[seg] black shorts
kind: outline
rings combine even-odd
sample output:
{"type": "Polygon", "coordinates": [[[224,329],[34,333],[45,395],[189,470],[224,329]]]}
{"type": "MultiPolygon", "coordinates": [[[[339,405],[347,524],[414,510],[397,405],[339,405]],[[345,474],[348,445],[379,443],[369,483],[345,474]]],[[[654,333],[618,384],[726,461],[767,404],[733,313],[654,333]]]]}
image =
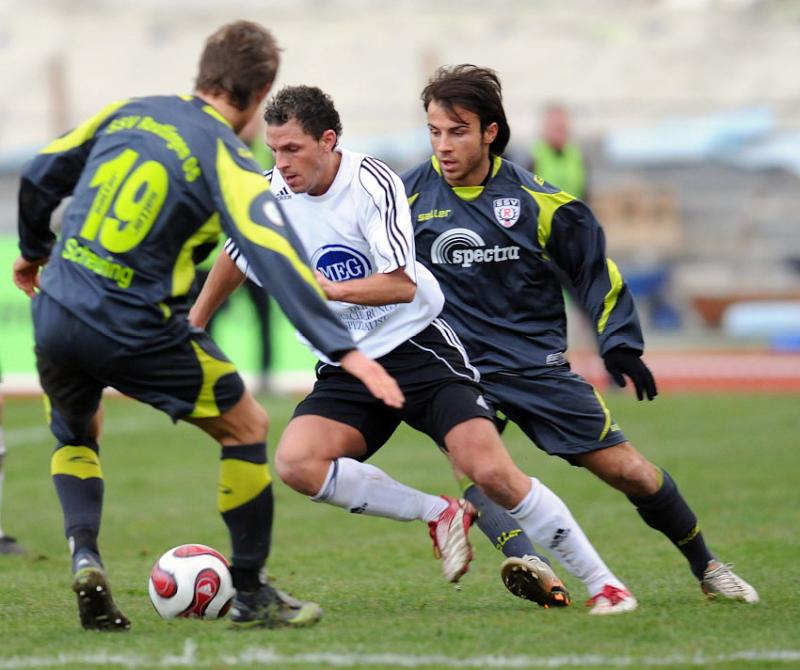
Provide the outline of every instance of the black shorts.
{"type": "Polygon", "coordinates": [[[624,442],[626,438],[612,417],[602,397],[596,389],[579,375],[565,367],[548,370],[542,374],[533,376],[524,376],[496,373],[483,375],[482,385],[491,404],[519,426],[528,437],[541,449],[552,455],[559,455],[572,463],[574,456],[606,448],[624,442]]]}
{"type": "Polygon", "coordinates": [[[192,331],[188,337],[170,347],[153,352],[144,351],[128,352],[116,342],[88,326],[45,294],[40,293],[34,301],[34,318],[37,366],[42,386],[49,400],[51,411],[51,427],[58,440],[65,444],[85,444],[90,420],[99,407],[103,388],[110,387],[163,411],[176,420],[180,418],[202,418],[218,416],[234,406],[244,394],[244,384],[234,366],[203,330],[192,331]]]}
{"type": "Polygon", "coordinates": [[[483,397],[477,370],[471,366],[461,343],[446,323],[437,318],[431,325],[377,361],[397,380],[405,396],[405,406],[400,410],[390,409],[372,395],[361,382],[337,366],[321,363],[317,365],[317,380],[312,391],[296,408],[294,416],[317,415],[352,426],[364,436],[368,450],[362,460],[374,454],[389,438],[402,421],[431,437],[444,449],[444,436],[455,426],[472,418],[481,417],[493,420],[494,414],[483,397]]]}

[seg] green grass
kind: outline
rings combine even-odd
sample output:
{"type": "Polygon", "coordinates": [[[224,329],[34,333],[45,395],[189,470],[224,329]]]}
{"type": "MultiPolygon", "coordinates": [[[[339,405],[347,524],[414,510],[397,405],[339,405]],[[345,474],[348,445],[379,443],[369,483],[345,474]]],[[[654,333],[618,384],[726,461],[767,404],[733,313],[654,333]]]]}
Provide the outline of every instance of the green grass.
{"type": "MultiPolygon", "coordinates": [[[[797,563],[800,517],[797,397],[787,396],[666,396],[642,405],[620,395],[609,399],[627,436],[653,460],[670,471],[697,513],[711,547],[759,589],[763,602],[756,606],[705,602],[683,559],[663,537],[646,527],[624,498],[584,472],[539,452],[513,427],[506,432],[506,441],[520,465],[546,482],[565,499],[609,565],[639,597],[640,609],[631,614],[600,619],[586,615],[583,587],[561,571],[572,591],[576,606],[563,610],[542,610],[507,594],[498,578],[499,555],[475,529],[476,558],[459,592],[442,580],[423,525],[349,515],[338,509],[316,504],[276,483],[277,513],[270,569],[282,588],[323,603],[327,615],[317,628],[297,631],[231,631],[226,622],[160,621],[149,603],[146,578],[157,556],[169,547],[186,542],[202,542],[228,551],[227,534],[215,508],[218,448],[192,426],[172,426],[165,416],[134,402],[111,397],[106,403],[106,428],[101,455],[107,486],[101,545],[118,603],[134,624],[131,633],[110,635],[83,632],[78,624],[58,503],[48,473],[51,442],[43,427],[40,401],[9,398],[5,410],[8,451],[3,527],[26,545],[27,557],[0,557],[0,668],[47,667],[169,667],[253,668],[265,666],[330,667],[332,662],[297,657],[312,653],[438,655],[451,659],[493,656],[523,658],[517,667],[544,667],[556,657],[594,655],[630,661],[632,668],[659,662],[678,668],[669,658],[712,657],[750,651],[800,650],[800,613],[797,563]]],[[[403,427],[373,461],[402,481],[432,492],[454,492],[455,487],[443,458],[425,437],[403,427]]],[[[272,420],[272,446],[293,407],[290,399],[265,398],[272,420]]],[[[788,667],[790,663],[739,659],[715,663],[714,668],[788,667]]],[[[394,667],[390,659],[375,659],[369,668],[394,667]]],[[[445,667],[446,659],[424,667],[445,667]]]]}

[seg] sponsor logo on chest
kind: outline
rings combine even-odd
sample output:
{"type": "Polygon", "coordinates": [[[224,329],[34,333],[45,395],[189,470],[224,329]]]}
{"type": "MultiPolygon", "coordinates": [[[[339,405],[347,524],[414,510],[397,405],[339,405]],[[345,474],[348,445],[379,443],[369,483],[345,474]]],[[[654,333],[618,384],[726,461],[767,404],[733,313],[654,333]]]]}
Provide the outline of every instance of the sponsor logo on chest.
{"type": "Polygon", "coordinates": [[[474,231],[464,228],[453,228],[439,235],[434,241],[431,247],[431,259],[433,264],[446,264],[459,265],[466,268],[476,264],[495,263],[520,259],[520,247],[516,245],[502,247],[498,245],[487,247],[482,237],[474,231]]]}
{"type": "Polygon", "coordinates": [[[493,200],[493,208],[495,217],[499,224],[505,228],[509,228],[516,224],[520,217],[521,209],[520,200],[516,198],[498,198],[493,200]]]}
{"type": "Polygon", "coordinates": [[[371,274],[372,270],[370,261],[365,255],[357,250],[341,244],[333,244],[321,247],[314,254],[312,258],[312,265],[330,281],[342,281],[363,278],[371,274]]]}

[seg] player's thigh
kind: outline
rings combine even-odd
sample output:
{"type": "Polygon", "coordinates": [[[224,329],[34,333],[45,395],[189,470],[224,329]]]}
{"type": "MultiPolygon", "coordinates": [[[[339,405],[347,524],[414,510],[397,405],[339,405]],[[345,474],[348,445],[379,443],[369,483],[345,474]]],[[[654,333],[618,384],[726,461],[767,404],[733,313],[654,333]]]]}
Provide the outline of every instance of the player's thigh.
{"type": "Polygon", "coordinates": [[[549,454],[561,456],[573,463],[576,456],[608,447],[625,441],[625,437],[613,418],[603,398],[595,388],[579,375],[567,369],[554,369],[541,375],[528,377],[494,374],[485,376],[482,381],[487,397],[492,404],[514,421],[537,446],[549,454]]]}
{"type": "Polygon", "coordinates": [[[62,444],[78,445],[93,441],[99,432],[99,426],[91,424],[98,411],[104,384],[93,373],[93,367],[98,361],[103,362],[108,354],[104,347],[105,343],[98,333],[90,329],[45,294],[40,293],[34,300],[33,308],[36,363],[41,385],[45,394],[45,402],[52,431],[62,444]]]}
{"type": "Polygon", "coordinates": [[[216,416],[206,417],[183,417],[184,420],[197,426],[222,445],[227,446],[258,443],[266,440],[268,428],[268,416],[266,411],[255,399],[249,391],[245,390],[239,401],[232,407],[216,416]]]}
{"type": "MultiPolygon", "coordinates": [[[[400,423],[400,418],[396,412],[388,408],[371,394],[361,382],[336,366],[320,365],[317,371],[318,378],[311,392],[296,406],[290,426],[303,417],[311,417],[296,425],[304,426],[313,423],[312,418],[327,420],[316,425],[338,430],[337,434],[343,442],[351,443],[348,436],[357,435],[362,438],[358,448],[345,455],[364,461],[380,449],[389,439],[400,423]]],[[[324,441],[328,436],[321,431],[315,438],[324,441]]],[[[332,445],[333,449],[339,450],[341,445],[332,445]]]]}
{"type": "Polygon", "coordinates": [[[46,410],[51,430],[61,444],[80,445],[96,441],[100,431],[99,418],[103,384],[79,367],[63,359],[57,363],[36,347],[36,361],[40,382],[43,390],[46,410]]]}
{"type": "Polygon", "coordinates": [[[250,436],[224,433],[225,429],[232,430],[249,417],[255,422],[256,433],[264,439],[261,428],[265,428],[266,418],[251,397],[246,397],[244,384],[234,365],[205,332],[197,330],[192,332],[191,336],[163,350],[139,352],[117,357],[110,368],[104,374],[108,383],[123,393],[163,411],[174,420],[182,419],[196,423],[203,422],[207,427],[216,426],[221,434],[229,439],[241,439],[240,443],[247,443],[250,436]],[[232,418],[228,423],[219,417],[232,418]]]}
{"type": "Polygon", "coordinates": [[[457,424],[478,417],[493,419],[494,413],[487,403],[477,382],[480,374],[471,365],[463,347],[455,334],[445,321],[436,318],[428,327],[415,335],[379,361],[397,380],[406,398],[406,403],[398,413],[403,421],[431,437],[440,447],[445,448],[445,435],[457,424]]]}
{"type": "MultiPolygon", "coordinates": [[[[244,394],[244,385],[234,366],[205,332],[198,329],[169,347],[156,350],[133,351],[124,349],[116,342],[77,319],[45,294],[39,294],[34,303],[34,319],[38,363],[42,383],[52,404],[54,422],[61,416],[69,417],[73,424],[81,423],[81,429],[96,434],[99,428],[96,416],[102,387],[110,386],[129,396],[162,410],[175,420],[184,418],[201,420],[216,419],[239,404],[244,394]]],[[[265,423],[253,401],[239,405],[244,410],[233,414],[244,416],[234,426],[244,426],[249,420],[255,428],[265,423]]],[[[252,432],[241,430],[232,439],[235,444],[264,439],[263,434],[257,439],[250,439],[252,432]]]]}
{"type": "Polygon", "coordinates": [[[367,453],[367,445],[365,437],[358,429],[340,421],[314,414],[304,414],[293,418],[283,432],[276,453],[276,463],[279,470],[285,472],[315,461],[329,462],[341,457],[363,460],[367,453]]]}
{"type": "Polygon", "coordinates": [[[497,435],[493,420],[494,412],[485,399],[481,388],[477,384],[463,380],[457,380],[438,384],[406,393],[406,404],[400,412],[403,421],[432,438],[442,448],[447,449],[447,437],[456,426],[476,418],[487,419],[485,429],[497,435]]]}

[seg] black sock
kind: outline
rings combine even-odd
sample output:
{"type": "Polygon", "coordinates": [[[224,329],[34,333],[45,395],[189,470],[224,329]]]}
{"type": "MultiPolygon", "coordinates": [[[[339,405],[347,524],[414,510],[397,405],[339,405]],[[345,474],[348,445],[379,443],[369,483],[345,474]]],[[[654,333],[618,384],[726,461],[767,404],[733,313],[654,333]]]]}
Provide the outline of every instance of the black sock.
{"type": "Polygon", "coordinates": [[[69,539],[71,545],[75,546],[72,556],[72,570],[73,574],[84,568],[91,567],[96,567],[103,568],[102,560],[99,555],[96,542],[96,538],[93,533],[87,533],[87,540],[83,541],[79,544],[77,537],[83,533],[81,528],[72,534],[69,539]]]}
{"type": "Polygon", "coordinates": [[[476,507],[479,512],[477,523],[480,529],[487,537],[491,543],[507,557],[515,556],[536,555],[549,564],[549,560],[536,552],[534,547],[530,540],[513,517],[504,509],[491,500],[475,485],[471,484],[464,492],[464,498],[476,507]]]}
{"type": "Polygon", "coordinates": [[[94,441],[84,445],[58,445],[51,456],[51,474],[63,511],[65,534],[70,544],[70,550],[73,557],[79,552],[87,551],[97,563],[101,564],[97,543],[100,527],[104,489],[104,485],[99,459],[99,446],[94,441]]]}
{"type": "Polygon", "coordinates": [[[230,533],[232,549],[232,574],[234,586],[239,590],[248,591],[256,590],[261,584],[260,574],[270,550],[274,503],[270,472],[267,463],[266,443],[222,447],[218,502],[218,507],[230,533]]]}
{"type": "Polygon", "coordinates": [[[708,563],[713,557],[706,545],[695,515],[680,493],[675,483],[667,472],[662,469],[663,481],[661,488],[654,495],[643,497],[628,497],[635,506],[640,515],[647,525],[661,532],[669,538],[687,559],[695,576],[701,580],[708,563]]]}

